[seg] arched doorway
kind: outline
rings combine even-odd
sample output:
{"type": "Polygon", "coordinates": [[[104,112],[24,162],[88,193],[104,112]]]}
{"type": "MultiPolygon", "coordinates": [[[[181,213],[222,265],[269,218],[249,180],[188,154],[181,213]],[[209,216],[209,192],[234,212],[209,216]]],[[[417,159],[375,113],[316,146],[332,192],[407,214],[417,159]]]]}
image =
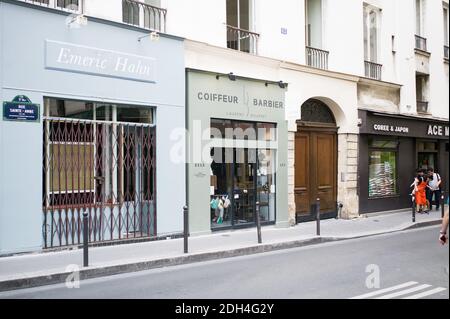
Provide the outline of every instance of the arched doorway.
{"type": "Polygon", "coordinates": [[[312,207],[316,202],[317,198],[320,198],[320,206],[321,218],[333,218],[337,216],[337,127],[335,118],[329,107],[323,102],[317,99],[308,99],[301,107],[301,120],[297,121],[297,130],[295,140],[295,192],[296,214],[296,223],[300,222],[309,221],[315,219],[314,211],[312,207]]]}

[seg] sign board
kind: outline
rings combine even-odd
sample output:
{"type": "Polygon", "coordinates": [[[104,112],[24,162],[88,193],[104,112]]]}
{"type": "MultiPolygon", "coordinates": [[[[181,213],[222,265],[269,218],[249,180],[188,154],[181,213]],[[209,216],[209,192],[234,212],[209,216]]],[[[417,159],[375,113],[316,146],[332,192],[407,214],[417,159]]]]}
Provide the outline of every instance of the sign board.
{"type": "Polygon", "coordinates": [[[9,121],[18,121],[35,122],[39,122],[40,116],[40,109],[39,104],[33,104],[29,98],[23,95],[19,95],[14,98],[12,102],[3,102],[3,119],[9,121]]]}
{"type": "Polygon", "coordinates": [[[61,42],[46,40],[46,61],[45,68],[50,69],[88,74],[147,82],[156,83],[156,60],[153,58],[114,51],[101,49],[61,42]]]}

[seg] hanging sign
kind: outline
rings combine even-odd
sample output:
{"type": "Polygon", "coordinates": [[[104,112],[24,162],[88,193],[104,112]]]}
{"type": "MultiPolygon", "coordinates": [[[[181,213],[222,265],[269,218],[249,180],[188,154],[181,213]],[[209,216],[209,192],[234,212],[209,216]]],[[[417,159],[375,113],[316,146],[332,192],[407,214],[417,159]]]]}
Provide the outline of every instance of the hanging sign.
{"type": "Polygon", "coordinates": [[[19,95],[14,98],[12,102],[3,102],[3,120],[14,121],[39,122],[40,114],[39,115],[40,109],[39,104],[33,104],[29,98],[23,95],[19,95]]]}

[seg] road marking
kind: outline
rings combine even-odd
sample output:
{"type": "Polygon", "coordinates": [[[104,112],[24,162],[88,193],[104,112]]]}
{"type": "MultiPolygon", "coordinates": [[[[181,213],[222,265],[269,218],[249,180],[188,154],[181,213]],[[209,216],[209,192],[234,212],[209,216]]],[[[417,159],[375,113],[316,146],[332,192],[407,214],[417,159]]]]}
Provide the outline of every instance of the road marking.
{"type": "Polygon", "coordinates": [[[380,295],[384,293],[400,289],[404,288],[417,284],[417,282],[412,281],[410,282],[409,282],[395,286],[388,288],[383,289],[369,293],[354,297],[350,298],[351,299],[363,299],[375,296],[380,295]]]}
{"type": "Polygon", "coordinates": [[[439,287],[437,288],[427,291],[417,294],[403,298],[404,299],[417,299],[428,296],[441,292],[446,290],[446,288],[439,287]]]}
{"type": "Polygon", "coordinates": [[[376,298],[377,299],[391,299],[400,296],[408,294],[416,291],[423,290],[427,288],[431,287],[431,285],[425,284],[418,286],[408,289],[404,290],[394,293],[386,295],[376,298]]]}

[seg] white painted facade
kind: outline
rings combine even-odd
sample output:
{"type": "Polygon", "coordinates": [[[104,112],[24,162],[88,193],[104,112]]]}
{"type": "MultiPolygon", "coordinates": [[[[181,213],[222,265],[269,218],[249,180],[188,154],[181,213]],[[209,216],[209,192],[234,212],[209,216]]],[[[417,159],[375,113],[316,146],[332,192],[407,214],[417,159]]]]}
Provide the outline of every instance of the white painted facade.
{"type": "MultiPolygon", "coordinates": [[[[348,0],[344,1],[324,0],[320,1],[294,0],[272,1],[250,0],[251,31],[259,33],[258,55],[284,62],[306,65],[305,48],[306,43],[305,28],[305,1],[312,3],[310,10],[321,9],[321,19],[315,12],[311,19],[315,23],[322,21],[321,26],[314,29],[314,37],[318,37],[317,32],[321,32],[320,40],[313,40],[311,45],[329,52],[328,70],[364,78],[363,8],[365,4],[379,10],[377,25],[378,58],[376,62],[382,65],[382,81],[401,85],[401,96],[397,110],[391,107],[388,111],[415,115],[416,111],[415,79],[416,61],[414,50],[414,36],[416,32],[416,21],[415,0],[348,0]]],[[[144,1],[167,9],[167,33],[214,46],[226,48],[226,0],[197,0],[193,1],[174,0],[144,1]]],[[[448,0],[422,0],[423,24],[422,36],[426,38],[429,54],[429,71],[430,77],[428,98],[430,112],[434,117],[449,118],[449,112],[447,106],[449,101],[448,88],[448,62],[444,62],[444,29],[443,6],[448,4],[448,0]]],[[[87,16],[93,16],[122,22],[122,0],[85,0],[85,11],[87,16]]],[[[212,58],[211,65],[230,71],[232,65],[220,64],[212,58]]],[[[301,101],[297,100],[297,106],[291,98],[290,107],[298,108],[301,101]]],[[[250,71],[256,78],[259,71],[255,69],[250,71]]],[[[341,106],[352,109],[356,106],[351,104],[341,106]]],[[[235,74],[244,73],[239,69],[233,69],[235,74]]],[[[292,116],[297,112],[289,110],[288,115],[292,116]]]]}

